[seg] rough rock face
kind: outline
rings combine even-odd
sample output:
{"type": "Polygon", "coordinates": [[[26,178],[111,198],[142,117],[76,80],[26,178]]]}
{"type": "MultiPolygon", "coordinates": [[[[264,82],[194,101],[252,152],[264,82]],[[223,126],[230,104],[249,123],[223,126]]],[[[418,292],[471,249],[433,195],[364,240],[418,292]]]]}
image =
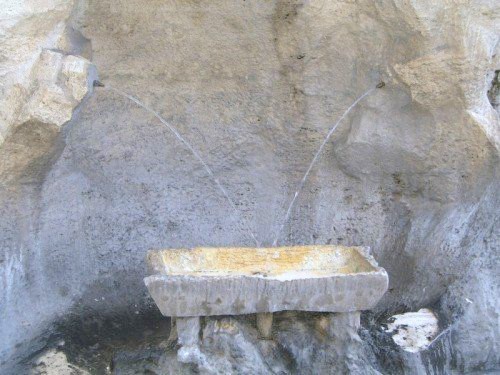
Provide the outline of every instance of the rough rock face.
{"type": "Polygon", "coordinates": [[[90,43],[67,23],[72,11],[76,11],[78,7],[74,6],[74,2],[66,0],[33,1],[4,2],[0,11],[1,59],[0,73],[1,79],[0,124],[0,144],[21,124],[33,119],[49,125],[53,124],[59,127],[71,119],[72,111],[88,92],[95,77],[95,71],[87,59],[91,57],[90,43]]]}
{"type": "MultiPolygon", "coordinates": [[[[371,315],[366,313],[360,333],[363,342],[349,350],[349,356],[363,356],[365,371],[446,373],[499,369],[498,320],[499,170],[498,71],[500,67],[500,15],[496,1],[290,1],[198,1],[80,0],[23,0],[0,6],[0,301],[1,367],[8,368],[37,349],[34,338],[51,330],[51,324],[83,314],[109,320],[154,312],[142,281],[147,249],[204,246],[254,246],[253,240],[240,228],[243,219],[264,245],[272,244],[292,195],[325,134],[357,97],[384,80],[385,88],[371,92],[343,120],[315,167],[279,240],[283,244],[334,244],[371,246],[376,261],[389,272],[390,289],[371,315]],[[409,353],[397,348],[378,325],[389,314],[416,310],[433,306],[445,331],[425,352],[409,353]],[[198,150],[237,205],[240,215],[236,215],[199,163],[159,119],[109,87],[133,95],[175,127],[198,150]],[[96,70],[106,87],[91,90],[96,70]]],[[[286,373],[314,367],[315,357],[295,354],[307,349],[308,341],[291,334],[281,361],[302,361],[299,367],[284,367],[286,373]]],[[[259,345],[249,339],[242,344],[246,356],[259,345]]],[[[298,318],[283,324],[282,331],[301,323],[298,318]]],[[[251,332],[250,323],[240,330],[251,332]]],[[[234,346],[237,335],[226,344],[234,346]]]]}
{"type": "Polygon", "coordinates": [[[60,127],[71,119],[73,110],[92,89],[94,81],[97,77],[95,69],[88,61],[83,58],[71,55],[66,56],[61,53],[48,50],[43,50],[32,74],[34,89],[21,111],[18,122],[22,124],[28,122],[37,122],[54,125],[60,127]]]}

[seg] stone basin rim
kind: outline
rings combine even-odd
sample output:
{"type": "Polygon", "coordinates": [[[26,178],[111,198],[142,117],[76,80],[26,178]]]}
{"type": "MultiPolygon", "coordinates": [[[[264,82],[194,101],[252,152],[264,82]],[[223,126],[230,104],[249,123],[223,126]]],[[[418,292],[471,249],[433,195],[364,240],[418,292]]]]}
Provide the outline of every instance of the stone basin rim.
{"type": "Polygon", "coordinates": [[[182,277],[187,280],[191,278],[214,279],[247,278],[284,281],[305,279],[318,279],[330,277],[340,277],[358,275],[386,274],[385,270],[379,266],[371,254],[369,247],[355,246],[325,245],[297,245],[295,246],[263,247],[258,248],[250,247],[198,247],[174,249],[157,249],[149,250],[147,254],[149,270],[149,275],[164,275],[170,277],[182,277]]]}

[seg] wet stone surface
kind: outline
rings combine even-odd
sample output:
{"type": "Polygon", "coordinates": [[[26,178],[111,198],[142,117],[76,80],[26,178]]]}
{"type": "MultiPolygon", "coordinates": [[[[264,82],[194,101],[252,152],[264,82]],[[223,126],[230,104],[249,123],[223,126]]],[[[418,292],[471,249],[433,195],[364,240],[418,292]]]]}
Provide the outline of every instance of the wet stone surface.
{"type": "Polygon", "coordinates": [[[318,313],[285,312],[276,314],[270,338],[262,340],[257,331],[255,314],[236,317],[216,317],[203,319],[198,363],[183,363],[178,360],[177,352],[179,345],[174,341],[168,341],[170,322],[153,311],[143,312],[134,316],[117,316],[105,318],[94,316],[68,318],[45,337],[45,345],[24,359],[11,373],[44,374],[192,374],[204,373],[209,374],[223,373],[228,374],[253,373],[266,374],[301,374],[312,369],[318,373],[333,374],[348,371],[352,373],[365,373],[366,361],[364,357],[353,358],[347,355],[349,350],[362,350],[362,344],[355,330],[342,328],[346,324],[339,324],[335,330],[323,329],[321,323],[328,316],[318,313]]]}

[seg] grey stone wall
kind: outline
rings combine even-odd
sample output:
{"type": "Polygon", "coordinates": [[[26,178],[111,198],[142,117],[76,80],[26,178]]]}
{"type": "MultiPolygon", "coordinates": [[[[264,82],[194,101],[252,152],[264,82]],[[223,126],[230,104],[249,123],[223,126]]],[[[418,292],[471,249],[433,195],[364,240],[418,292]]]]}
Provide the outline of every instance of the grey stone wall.
{"type": "Polygon", "coordinates": [[[6,358],[71,310],[88,309],[103,314],[134,311],[150,302],[141,278],[145,275],[145,252],[151,248],[254,245],[239,225],[243,217],[264,245],[272,243],[293,192],[328,129],[357,97],[383,79],[387,86],[370,94],[343,120],[313,172],[279,241],[285,244],[330,244],[372,246],[374,258],[389,272],[390,290],[376,308],[378,315],[434,305],[453,327],[421,362],[432,369],[434,364],[463,371],[492,368],[498,365],[498,232],[498,167],[499,115],[487,97],[498,68],[499,15],[494,1],[463,2],[343,1],[129,1],[90,0],[77,2],[44,2],[36,11],[25,2],[1,11],[14,23],[2,22],[2,53],[7,73],[2,78],[2,144],[0,148],[0,298],[1,357],[6,358]],[[237,205],[241,215],[235,215],[202,167],[158,119],[115,92],[100,87],[80,103],[70,121],[61,126],[22,116],[24,103],[34,92],[34,63],[44,48],[91,59],[102,82],[134,95],[172,124],[200,152],[237,205]]]}

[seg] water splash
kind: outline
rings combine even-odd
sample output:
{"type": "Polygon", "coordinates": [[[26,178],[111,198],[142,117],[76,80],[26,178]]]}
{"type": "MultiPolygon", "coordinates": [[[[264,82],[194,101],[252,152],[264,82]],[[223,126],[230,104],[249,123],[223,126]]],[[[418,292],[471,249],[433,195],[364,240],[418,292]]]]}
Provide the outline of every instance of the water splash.
{"type": "MultiPolygon", "coordinates": [[[[240,212],[226,190],[200,155],[182,135],[169,123],[155,111],[147,106],[136,98],[118,89],[106,84],[105,87],[130,100],[153,115],[173,133],[179,141],[185,145],[188,149],[202,165],[207,173],[209,175],[228,202],[232,209],[240,216],[240,212]]],[[[260,247],[260,243],[256,238],[254,234],[250,229],[247,223],[245,223],[245,227],[241,229],[247,232],[254,241],[257,247],[260,247]]],[[[99,87],[105,86],[99,82],[99,87]]]]}
{"type": "Polygon", "coordinates": [[[385,85],[381,81],[376,88],[372,88],[368,90],[363,94],[356,99],[351,105],[342,115],[339,119],[330,130],[317,151],[312,160],[297,189],[294,194],[293,198],[288,207],[286,214],[282,223],[277,233],[272,246],[277,246],[280,234],[282,231],[288,220],[296,200],[304,186],[307,179],[312,169],[323,149],[334,132],[338,126],[342,121],[357,104],[377,88],[381,88],[385,85]]]}

